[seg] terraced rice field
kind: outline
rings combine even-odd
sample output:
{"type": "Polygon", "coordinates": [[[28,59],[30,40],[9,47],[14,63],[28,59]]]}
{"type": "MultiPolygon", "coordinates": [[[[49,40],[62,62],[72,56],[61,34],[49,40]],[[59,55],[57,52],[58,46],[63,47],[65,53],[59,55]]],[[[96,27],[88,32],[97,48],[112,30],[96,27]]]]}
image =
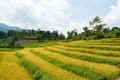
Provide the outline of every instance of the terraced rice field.
{"type": "Polygon", "coordinates": [[[56,45],[46,45],[46,43],[44,47],[32,48],[25,48],[25,49],[13,52],[0,52],[0,80],[119,80],[120,76],[120,39],[103,39],[105,40],[87,41],[80,41],[66,42],[62,42],[62,45],[61,43],[56,45]]]}

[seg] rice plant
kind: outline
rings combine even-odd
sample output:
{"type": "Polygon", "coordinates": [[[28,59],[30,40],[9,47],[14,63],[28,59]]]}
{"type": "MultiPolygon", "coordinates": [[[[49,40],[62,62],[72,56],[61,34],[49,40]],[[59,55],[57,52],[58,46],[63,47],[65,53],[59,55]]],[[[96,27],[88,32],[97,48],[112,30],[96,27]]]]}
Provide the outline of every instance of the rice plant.
{"type": "Polygon", "coordinates": [[[112,65],[116,65],[120,64],[120,58],[114,57],[109,57],[96,55],[92,54],[79,52],[73,51],[72,52],[70,51],[60,49],[52,47],[46,47],[45,49],[55,53],[64,54],[62,55],[68,56],[74,58],[80,59],[93,62],[100,63],[104,63],[112,65]]]}
{"type": "Polygon", "coordinates": [[[95,73],[97,73],[101,75],[102,75],[108,79],[113,79],[119,76],[120,70],[119,68],[111,65],[103,64],[94,63],[86,61],[75,59],[61,55],[47,51],[43,49],[37,48],[39,49],[34,49],[34,51],[37,51],[46,56],[54,59],[63,63],[76,66],[80,67],[84,67],[89,69],[91,71],[95,73]]]}
{"type": "Polygon", "coordinates": [[[20,53],[24,54],[26,59],[31,62],[31,63],[35,65],[44,72],[49,75],[50,75],[52,80],[87,80],[85,78],[78,76],[72,73],[67,71],[55,66],[41,58],[34,55],[35,54],[30,53],[30,49],[25,49],[21,51],[20,52],[20,53]],[[25,53],[21,53],[23,52],[25,52],[25,53]]]}

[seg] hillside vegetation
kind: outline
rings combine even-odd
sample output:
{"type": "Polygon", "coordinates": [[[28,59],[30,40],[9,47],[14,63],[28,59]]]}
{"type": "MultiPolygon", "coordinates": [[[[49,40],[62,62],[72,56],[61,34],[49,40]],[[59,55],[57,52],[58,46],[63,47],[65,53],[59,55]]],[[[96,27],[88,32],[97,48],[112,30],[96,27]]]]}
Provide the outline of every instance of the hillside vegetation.
{"type": "MultiPolygon", "coordinates": [[[[67,35],[66,35],[62,33],[58,32],[58,30],[52,30],[54,31],[47,30],[47,31],[39,29],[38,30],[30,29],[21,29],[17,31],[18,30],[11,30],[11,29],[7,31],[4,31],[0,30],[0,48],[15,48],[22,49],[27,46],[37,42],[39,43],[51,41],[67,41],[65,42],[69,41],[82,40],[96,40],[110,38],[120,38],[120,30],[119,26],[117,27],[118,26],[114,26],[111,28],[106,25],[108,24],[103,23],[103,22],[99,16],[97,16],[90,21],[88,26],[84,26],[83,28],[83,32],[79,33],[78,31],[82,31],[80,30],[75,29],[71,31],[67,31],[67,35]]],[[[101,49],[100,45],[99,47],[98,45],[97,48],[101,49]]],[[[34,44],[34,47],[38,46],[36,45],[38,44],[34,44]]],[[[115,39],[111,40],[113,44],[114,40],[115,39]]],[[[104,42],[104,40],[100,41],[103,42],[104,42]]],[[[88,46],[89,48],[91,47],[89,46],[88,46]]],[[[119,50],[118,47],[117,50],[119,50]]],[[[108,41],[110,44],[109,40],[108,41]]],[[[84,47],[86,47],[85,45],[84,47]]]]}

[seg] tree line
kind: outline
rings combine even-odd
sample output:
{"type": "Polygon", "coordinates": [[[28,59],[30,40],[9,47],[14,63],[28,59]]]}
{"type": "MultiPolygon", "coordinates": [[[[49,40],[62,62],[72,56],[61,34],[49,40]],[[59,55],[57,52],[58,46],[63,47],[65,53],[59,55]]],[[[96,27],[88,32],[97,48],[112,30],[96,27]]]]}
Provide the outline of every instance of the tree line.
{"type": "Polygon", "coordinates": [[[84,28],[82,29],[85,30],[81,33],[77,33],[77,30],[76,29],[70,32],[68,31],[67,35],[68,33],[68,37],[67,38],[71,40],[94,40],[106,38],[120,38],[120,28],[118,27],[112,27],[112,29],[109,28],[111,27],[107,27],[107,25],[101,21],[101,20],[97,15],[93,20],[89,22],[89,26],[82,27],[84,28]]]}
{"type": "MultiPolygon", "coordinates": [[[[113,27],[111,30],[108,26],[108,28],[106,27],[107,25],[101,21],[101,20],[97,15],[93,20],[89,22],[89,26],[87,26],[83,27],[83,29],[84,31],[80,33],[77,32],[77,29],[71,30],[73,31],[68,31],[67,33],[67,37],[65,37],[65,35],[61,33],[59,35],[58,31],[46,31],[38,29],[39,30],[33,30],[35,29],[30,30],[26,30],[24,29],[20,31],[10,30],[6,32],[2,31],[0,31],[0,43],[2,39],[2,42],[7,41],[8,43],[7,42],[8,47],[12,47],[15,46],[15,42],[22,39],[33,40],[43,41],[48,40],[89,40],[94,39],[94,40],[106,38],[120,38],[120,28],[118,27],[113,27]]],[[[20,44],[16,45],[19,47],[20,44]]]]}
{"type": "Polygon", "coordinates": [[[20,31],[10,30],[6,32],[2,31],[0,31],[0,47],[2,48],[6,47],[7,48],[24,48],[24,46],[23,46],[19,43],[20,44],[16,44],[17,41],[22,40],[35,40],[39,41],[52,40],[65,40],[65,36],[61,33],[59,35],[58,31],[51,31],[53,32],[41,30],[40,29],[36,30],[32,29],[33,30],[22,30],[20,31]]]}
{"type": "Polygon", "coordinates": [[[0,39],[2,39],[6,38],[11,37],[15,38],[15,40],[25,39],[32,40],[37,40],[41,41],[48,40],[64,40],[65,38],[65,37],[61,32],[59,35],[58,31],[52,31],[54,32],[39,30],[41,29],[36,30],[32,29],[33,30],[20,30],[22,31],[9,30],[8,32],[0,31],[0,39]]]}

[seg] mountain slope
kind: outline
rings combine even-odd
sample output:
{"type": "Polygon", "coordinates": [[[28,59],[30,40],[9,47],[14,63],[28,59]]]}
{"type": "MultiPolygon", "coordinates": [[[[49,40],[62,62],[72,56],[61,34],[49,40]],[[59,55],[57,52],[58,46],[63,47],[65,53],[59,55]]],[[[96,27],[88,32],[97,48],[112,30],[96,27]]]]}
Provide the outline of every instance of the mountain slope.
{"type": "Polygon", "coordinates": [[[16,26],[10,26],[3,23],[0,23],[0,31],[4,31],[13,30],[17,30],[17,31],[22,29],[16,26]]]}

